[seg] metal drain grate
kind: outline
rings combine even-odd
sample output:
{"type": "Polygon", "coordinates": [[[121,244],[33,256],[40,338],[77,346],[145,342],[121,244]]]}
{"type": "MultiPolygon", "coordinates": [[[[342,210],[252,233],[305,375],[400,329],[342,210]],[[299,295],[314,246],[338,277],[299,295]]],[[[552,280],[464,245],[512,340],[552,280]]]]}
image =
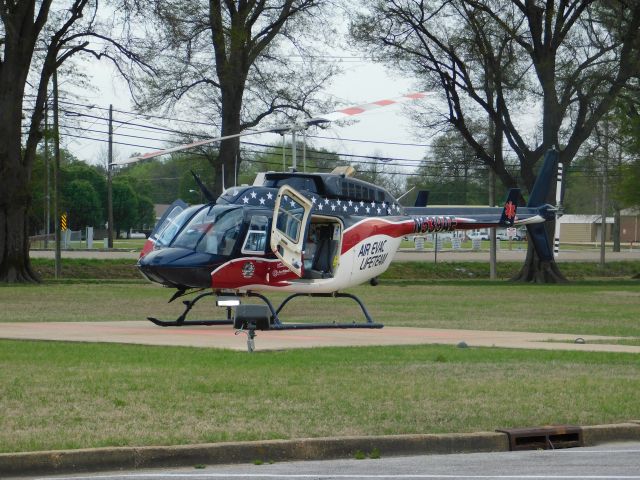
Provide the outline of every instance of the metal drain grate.
{"type": "Polygon", "coordinates": [[[570,448],[583,446],[583,439],[581,427],[560,425],[562,426],[552,426],[529,428],[507,429],[499,429],[495,431],[507,434],[511,451],[522,450],[549,449],[570,448]]]}

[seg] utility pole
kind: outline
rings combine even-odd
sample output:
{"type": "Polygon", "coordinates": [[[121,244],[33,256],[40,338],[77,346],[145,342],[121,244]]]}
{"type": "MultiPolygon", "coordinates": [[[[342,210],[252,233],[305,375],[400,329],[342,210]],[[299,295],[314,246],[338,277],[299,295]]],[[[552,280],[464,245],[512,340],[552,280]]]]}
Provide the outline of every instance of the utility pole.
{"type": "Polygon", "coordinates": [[[58,113],[59,109],[58,100],[58,92],[57,69],[54,69],[53,74],[54,128],[54,214],[55,236],[55,279],[61,278],[61,246],[60,217],[60,193],[59,189],[60,179],[60,153],[59,130],[59,122],[58,113]]]}
{"type": "MultiPolygon", "coordinates": [[[[614,218],[614,222],[612,231],[613,241],[613,252],[620,252],[621,250],[620,240],[621,220],[621,213],[620,202],[613,200],[612,205],[614,218]]],[[[622,165],[622,146],[620,141],[617,146],[617,163],[616,168],[619,173],[622,165]]]]}
{"type": "Polygon", "coordinates": [[[109,111],[108,155],[107,174],[107,191],[108,199],[107,197],[108,207],[108,248],[113,249],[113,206],[112,183],[112,173],[113,151],[113,111],[112,104],[110,104],[109,111]]]}
{"type": "MultiPolygon", "coordinates": [[[[497,247],[496,228],[489,228],[489,237],[490,243],[489,247],[490,267],[490,279],[494,281],[497,277],[497,264],[496,266],[497,258],[497,247]]],[[[489,207],[495,207],[495,174],[492,168],[489,166],[489,183],[488,187],[489,195],[489,207]]],[[[494,160],[494,166],[496,153],[494,149],[495,126],[491,118],[489,118],[489,141],[488,152],[494,160]]]]}
{"type": "Polygon", "coordinates": [[[600,267],[604,269],[605,265],[606,217],[607,209],[607,185],[609,150],[609,122],[606,118],[604,126],[605,129],[604,142],[603,175],[601,209],[601,222],[600,257],[600,267]]]}
{"type": "Polygon", "coordinates": [[[48,97],[45,106],[45,127],[44,150],[45,176],[46,177],[45,190],[45,240],[44,244],[46,250],[49,245],[50,223],[50,175],[49,158],[48,137],[49,133],[48,118],[48,111],[49,101],[48,97]]]}
{"type": "MultiPolygon", "coordinates": [[[[497,245],[496,228],[489,228],[490,248],[490,279],[494,281],[497,277],[497,245]]],[[[489,206],[494,207],[495,205],[495,175],[492,169],[490,169],[489,174],[489,206]]]]}
{"type": "Polygon", "coordinates": [[[606,216],[607,210],[606,206],[607,198],[607,180],[608,172],[606,158],[603,164],[603,180],[602,187],[601,210],[601,227],[600,250],[600,267],[603,268],[605,267],[605,254],[606,224],[606,216]]]}

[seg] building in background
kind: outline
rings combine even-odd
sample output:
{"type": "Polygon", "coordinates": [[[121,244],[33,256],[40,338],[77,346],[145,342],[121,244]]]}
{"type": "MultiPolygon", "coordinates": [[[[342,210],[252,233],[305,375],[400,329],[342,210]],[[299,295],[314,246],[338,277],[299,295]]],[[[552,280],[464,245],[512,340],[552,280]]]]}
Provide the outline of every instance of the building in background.
{"type": "MultiPolygon", "coordinates": [[[[560,218],[561,224],[561,232],[560,239],[561,243],[591,243],[600,241],[602,228],[601,219],[601,215],[579,215],[565,214],[560,218]]],[[[612,241],[612,234],[614,221],[614,217],[606,217],[606,224],[605,241],[612,241]]]]}
{"type": "Polygon", "coordinates": [[[640,240],[640,209],[636,208],[628,208],[630,209],[625,209],[620,212],[621,216],[620,227],[620,241],[624,243],[632,243],[637,244],[640,240]]]}

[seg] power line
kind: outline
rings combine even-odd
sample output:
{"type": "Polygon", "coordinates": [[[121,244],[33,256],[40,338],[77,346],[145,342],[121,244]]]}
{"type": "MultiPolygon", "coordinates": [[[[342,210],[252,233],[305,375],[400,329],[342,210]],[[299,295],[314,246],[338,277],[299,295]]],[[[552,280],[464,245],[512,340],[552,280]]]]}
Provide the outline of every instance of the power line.
{"type": "MultiPolygon", "coordinates": [[[[149,118],[153,118],[179,122],[189,124],[208,126],[212,126],[213,122],[206,122],[182,119],[175,117],[171,117],[134,112],[116,109],[113,109],[114,112],[130,115],[134,115],[144,119],[149,118]]],[[[69,101],[59,100],[60,104],[70,105],[90,109],[102,110],[103,111],[107,111],[110,109],[91,104],[83,104],[69,101]]],[[[35,95],[25,95],[25,97],[35,97],[35,95]]]]}
{"type": "MultiPolygon", "coordinates": [[[[308,149],[307,152],[320,155],[313,155],[306,157],[310,160],[317,160],[326,161],[331,160],[326,156],[333,156],[355,158],[351,163],[370,165],[379,165],[378,161],[366,161],[366,159],[373,160],[379,160],[384,157],[357,155],[335,152],[326,152],[308,149]]],[[[406,161],[415,162],[410,164],[402,163],[387,164],[394,167],[403,167],[414,168],[424,166],[428,167],[427,160],[416,160],[396,158],[388,158],[389,161],[406,161]]],[[[468,175],[442,175],[421,172],[414,175],[417,176],[440,178],[444,176],[448,178],[463,178],[484,180],[484,177],[468,175]]],[[[114,141],[114,144],[138,148],[158,150],[164,147],[136,144],[126,142],[114,141]]],[[[65,133],[66,136],[86,140],[108,143],[108,139],[82,136],[69,133],[65,133]]],[[[280,147],[276,145],[270,145],[251,142],[241,142],[241,144],[267,148],[279,149],[280,147]]],[[[142,140],[161,141],[154,138],[118,133],[118,135],[142,140]]],[[[567,170],[572,173],[590,173],[588,169],[572,166],[567,170]]],[[[262,150],[254,150],[243,148],[244,153],[261,154],[267,154],[262,150]]],[[[79,127],[81,130],[107,135],[105,131],[79,127]]],[[[251,162],[264,163],[259,161],[244,157],[243,161],[251,162]]],[[[177,144],[181,143],[180,141],[163,139],[162,141],[177,144]]],[[[276,166],[282,165],[278,162],[272,163],[266,162],[268,164],[276,166]]],[[[410,174],[399,172],[393,172],[392,174],[410,175],[410,174]]],[[[203,156],[198,152],[191,152],[192,155],[203,156]]],[[[517,168],[517,165],[512,164],[505,167],[517,168]]],[[[63,128],[77,128],[62,125],[63,128]]],[[[595,174],[591,176],[596,178],[600,176],[595,174]]],[[[518,176],[517,172],[512,172],[512,174],[518,176]]],[[[279,155],[280,151],[273,154],[279,155]]],[[[339,158],[335,163],[340,163],[339,158]]],[[[387,173],[382,171],[380,173],[387,173]]]]}
{"type": "MultiPolygon", "coordinates": [[[[403,158],[372,155],[360,155],[337,152],[326,152],[307,148],[307,152],[323,155],[335,155],[352,159],[370,159],[378,161],[369,162],[362,160],[351,160],[356,163],[367,164],[375,164],[379,161],[383,162],[410,162],[409,164],[393,163],[393,166],[414,168],[428,166],[429,160],[425,159],[420,160],[403,158]]],[[[147,124],[134,123],[130,121],[116,120],[120,129],[144,132],[155,131],[199,138],[210,138],[210,136],[147,124]]],[[[61,109],[64,113],[80,118],[89,118],[95,120],[87,127],[80,126],[75,127],[71,126],[69,128],[107,135],[106,132],[89,128],[99,122],[108,122],[107,118],[66,109],[61,109]]],[[[412,144],[396,142],[387,142],[367,140],[341,139],[345,141],[403,146],[417,146],[433,148],[444,148],[447,146],[436,146],[425,144],[412,144]]],[[[121,113],[142,117],[158,118],[186,123],[211,126],[209,123],[185,120],[172,117],[165,117],[142,114],[120,110],[113,110],[121,113]]],[[[120,136],[142,140],[159,141],[177,144],[183,143],[180,141],[141,136],[117,132],[120,136]]],[[[142,145],[115,141],[114,144],[132,147],[158,150],[164,147],[142,145]]],[[[91,109],[106,110],[106,108],[65,101],[59,101],[62,103],[91,109]]],[[[241,142],[242,144],[265,148],[281,148],[280,146],[251,142],[241,142]]],[[[70,137],[91,141],[106,142],[107,140],[94,138],[66,133],[70,137]]],[[[519,163],[505,164],[506,169],[519,169],[519,163]]],[[[333,139],[329,137],[307,135],[310,138],[333,139]]],[[[327,159],[317,156],[311,156],[310,160],[327,159]]],[[[265,152],[244,149],[249,153],[263,153],[265,152]]],[[[578,172],[577,168],[572,166],[569,171],[578,172]]],[[[479,169],[487,166],[478,165],[479,169]]],[[[289,146],[286,150],[292,150],[289,146]]]]}

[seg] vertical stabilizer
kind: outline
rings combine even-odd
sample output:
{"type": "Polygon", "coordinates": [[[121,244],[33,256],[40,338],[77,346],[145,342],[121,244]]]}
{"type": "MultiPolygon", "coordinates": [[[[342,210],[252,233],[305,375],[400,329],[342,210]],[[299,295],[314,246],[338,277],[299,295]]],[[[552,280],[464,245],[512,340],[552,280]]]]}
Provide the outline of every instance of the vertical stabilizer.
{"type": "Polygon", "coordinates": [[[516,188],[509,189],[509,192],[503,210],[500,221],[500,225],[508,227],[512,227],[514,223],[516,217],[517,207],[520,195],[520,189],[516,188]]]}
{"type": "Polygon", "coordinates": [[[555,174],[555,167],[558,161],[559,155],[555,149],[550,149],[545,155],[543,165],[539,172],[530,195],[527,207],[538,207],[547,203],[548,196],[555,174]]]}
{"type": "MultiPolygon", "coordinates": [[[[555,149],[550,149],[545,155],[544,162],[536,180],[526,207],[541,207],[547,204],[547,200],[552,183],[555,177],[555,167],[558,162],[559,154],[555,149]]],[[[554,257],[549,241],[544,222],[526,226],[529,237],[540,260],[545,261],[551,261],[554,257]]]]}
{"type": "Polygon", "coordinates": [[[417,197],[414,204],[415,207],[426,207],[428,203],[429,194],[429,190],[420,190],[418,193],[417,197]]]}

